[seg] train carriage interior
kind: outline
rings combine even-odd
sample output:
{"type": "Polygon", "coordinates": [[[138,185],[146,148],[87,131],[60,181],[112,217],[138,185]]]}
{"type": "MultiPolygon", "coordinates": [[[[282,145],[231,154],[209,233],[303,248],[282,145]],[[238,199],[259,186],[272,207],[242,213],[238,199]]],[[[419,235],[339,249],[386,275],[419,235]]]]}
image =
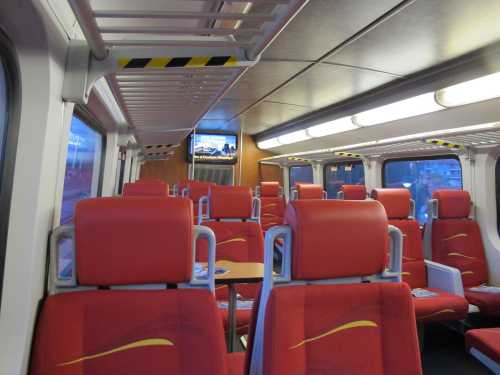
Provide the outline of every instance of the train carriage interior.
{"type": "Polygon", "coordinates": [[[373,375],[500,374],[500,0],[0,0],[0,375],[161,375],[373,375]]]}

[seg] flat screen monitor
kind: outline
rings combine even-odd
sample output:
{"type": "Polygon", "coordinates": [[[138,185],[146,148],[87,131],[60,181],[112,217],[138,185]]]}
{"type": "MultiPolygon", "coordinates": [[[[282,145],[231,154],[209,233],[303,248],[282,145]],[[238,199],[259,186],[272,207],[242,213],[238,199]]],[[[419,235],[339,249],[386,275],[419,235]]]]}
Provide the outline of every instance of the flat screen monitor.
{"type": "Polygon", "coordinates": [[[193,151],[194,150],[195,162],[208,163],[235,164],[237,160],[237,152],[238,142],[237,135],[233,134],[201,133],[196,133],[196,135],[190,134],[188,141],[188,161],[192,163],[193,151]],[[194,141],[194,147],[193,146],[193,139],[194,141]]]}

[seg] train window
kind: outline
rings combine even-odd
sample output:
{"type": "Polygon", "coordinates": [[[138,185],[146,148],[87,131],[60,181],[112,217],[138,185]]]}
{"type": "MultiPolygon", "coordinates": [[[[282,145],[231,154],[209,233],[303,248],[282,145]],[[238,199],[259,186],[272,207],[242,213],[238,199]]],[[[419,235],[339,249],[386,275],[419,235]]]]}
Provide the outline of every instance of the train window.
{"type": "Polygon", "coordinates": [[[498,158],[496,163],[495,170],[495,174],[496,194],[496,199],[497,219],[497,230],[500,236],[500,158],[498,158]]]}
{"type": "Polygon", "coordinates": [[[7,99],[7,82],[5,68],[3,63],[0,58],[0,165],[3,164],[4,154],[3,150],[5,141],[7,122],[7,116],[8,112],[7,107],[8,104],[7,99]]]}
{"type": "Polygon", "coordinates": [[[289,184],[291,188],[297,183],[303,182],[304,183],[313,183],[313,171],[311,165],[302,165],[298,166],[291,166],[289,169],[289,184]]]}
{"type": "Polygon", "coordinates": [[[365,181],[363,164],[360,160],[356,162],[342,162],[326,164],[324,167],[324,185],[328,195],[328,199],[336,199],[337,195],[342,185],[349,184],[358,185],[356,184],[364,185],[365,181]]]}
{"type": "Polygon", "coordinates": [[[100,184],[101,170],[101,164],[103,152],[103,135],[91,127],[77,116],[73,115],[68,145],[61,215],[61,224],[67,224],[73,222],[74,207],[79,200],[97,196],[100,184]]]}
{"type": "Polygon", "coordinates": [[[383,186],[387,188],[408,188],[416,204],[416,218],[420,224],[424,224],[427,220],[427,202],[431,197],[434,190],[442,188],[455,189],[462,189],[462,176],[461,165],[458,157],[451,155],[446,156],[389,160],[384,163],[383,170],[383,186]]]}

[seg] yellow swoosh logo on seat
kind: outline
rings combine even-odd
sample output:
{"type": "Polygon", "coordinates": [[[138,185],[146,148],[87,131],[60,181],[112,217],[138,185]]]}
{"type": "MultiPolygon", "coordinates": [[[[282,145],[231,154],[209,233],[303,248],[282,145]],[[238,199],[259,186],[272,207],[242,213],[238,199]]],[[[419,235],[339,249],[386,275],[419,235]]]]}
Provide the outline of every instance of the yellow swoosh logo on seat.
{"type": "Polygon", "coordinates": [[[454,235],[443,239],[442,241],[445,242],[443,241],[448,241],[453,239],[462,237],[466,237],[469,236],[465,233],[461,233],[454,235]]]}
{"type": "Polygon", "coordinates": [[[451,309],[444,309],[432,313],[428,315],[420,317],[420,319],[424,319],[429,318],[434,316],[443,314],[448,313],[455,313],[455,310],[451,309]]]}
{"type": "Polygon", "coordinates": [[[77,359],[57,364],[57,366],[66,366],[76,364],[88,360],[90,360],[110,355],[116,353],[138,348],[154,346],[173,346],[174,344],[169,340],[161,338],[150,338],[136,341],[113,349],[103,352],[78,358],[77,359]]]}
{"type": "Polygon", "coordinates": [[[269,213],[265,213],[260,216],[264,217],[275,217],[276,215],[269,213]]]}
{"type": "Polygon", "coordinates": [[[467,275],[471,275],[475,273],[472,271],[465,271],[461,273],[462,276],[467,275]]]}
{"type": "Polygon", "coordinates": [[[236,237],[234,238],[219,242],[216,243],[217,246],[222,245],[223,245],[235,242],[246,242],[247,240],[245,238],[241,237],[236,237]]]}
{"type": "Polygon", "coordinates": [[[411,274],[411,272],[401,272],[401,275],[408,276],[412,275],[411,274]]]}
{"type": "Polygon", "coordinates": [[[413,261],[416,259],[414,258],[403,256],[403,258],[404,260],[413,261]]]}
{"type": "Polygon", "coordinates": [[[273,204],[269,204],[262,207],[263,208],[265,209],[266,208],[276,207],[278,205],[274,203],[273,204]]]}
{"type": "Polygon", "coordinates": [[[320,335],[312,338],[306,339],[295,345],[289,348],[291,350],[299,347],[307,343],[315,341],[336,333],[341,331],[355,328],[368,327],[379,327],[375,322],[367,320],[359,320],[357,321],[349,322],[320,335]]]}
{"type": "Polygon", "coordinates": [[[476,257],[467,256],[467,255],[457,252],[452,252],[448,253],[448,256],[455,256],[471,259],[476,259],[476,257]]]}

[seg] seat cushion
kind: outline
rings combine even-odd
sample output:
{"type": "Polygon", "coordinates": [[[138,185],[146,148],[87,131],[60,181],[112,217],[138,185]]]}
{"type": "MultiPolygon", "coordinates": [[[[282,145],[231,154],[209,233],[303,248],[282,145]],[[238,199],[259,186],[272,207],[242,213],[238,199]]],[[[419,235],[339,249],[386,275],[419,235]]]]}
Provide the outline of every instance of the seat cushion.
{"type": "Polygon", "coordinates": [[[467,331],[465,336],[467,349],[470,350],[474,348],[482,353],[497,363],[500,363],[500,328],[489,328],[487,329],[476,329],[467,331]]]}
{"type": "Polygon", "coordinates": [[[474,220],[460,219],[447,219],[445,220],[435,220],[432,225],[432,260],[441,263],[457,268],[461,271],[463,283],[464,287],[470,287],[489,282],[484,252],[484,249],[478,224],[474,220]]]}
{"type": "Polygon", "coordinates": [[[468,303],[465,298],[433,288],[425,288],[425,289],[436,293],[439,295],[430,297],[413,298],[417,322],[431,322],[457,320],[465,319],[468,312],[468,303]]]}
{"type": "Polygon", "coordinates": [[[38,323],[33,349],[31,375],[91,374],[96,375],[112,374],[131,375],[174,374],[226,374],[226,351],[221,322],[213,296],[208,290],[194,289],[176,290],[134,291],[128,290],[69,292],[49,297],[45,302],[38,323]]]}
{"type": "MultiPolygon", "coordinates": [[[[238,262],[263,262],[263,237],[261,228],[259,224],[255,222],[236,222],[222,221],[224,222],[209,221],[202,224],[207,226],[213,230],[215,234],[217,243],[216,250],[216,260],[226,260],[238,262]]],[[[201,239],[198,243],[197,257],[198,261],[206,262],[208,254],[207,242],[201,239]]]]}
{"type": "Polygon", "coordinates": [[[371,284],[335,285],[283,286],[272,290],[266,310],[264,341],[264,375],[297,375],[301,374],[315,375],[334,374],[409,375],[422,373],[421,368],[414,311],[409,288],[405,283],[372,283],[371,284]]]}
{"type": "Polygon", "coordinates": [[[500,316],[500,293],[473,292],[468,287],[465,291],[465,296],[469,303],[475,305],[479,308],[481,313],[496,316],[500,316]]]}
{"type": "Polygon", "coordinates": [[[227,355],[228,371],[228,375],[244,375],[245,371],[245,352],[237,352],[233,353],[228,353],[227,355]]]}

